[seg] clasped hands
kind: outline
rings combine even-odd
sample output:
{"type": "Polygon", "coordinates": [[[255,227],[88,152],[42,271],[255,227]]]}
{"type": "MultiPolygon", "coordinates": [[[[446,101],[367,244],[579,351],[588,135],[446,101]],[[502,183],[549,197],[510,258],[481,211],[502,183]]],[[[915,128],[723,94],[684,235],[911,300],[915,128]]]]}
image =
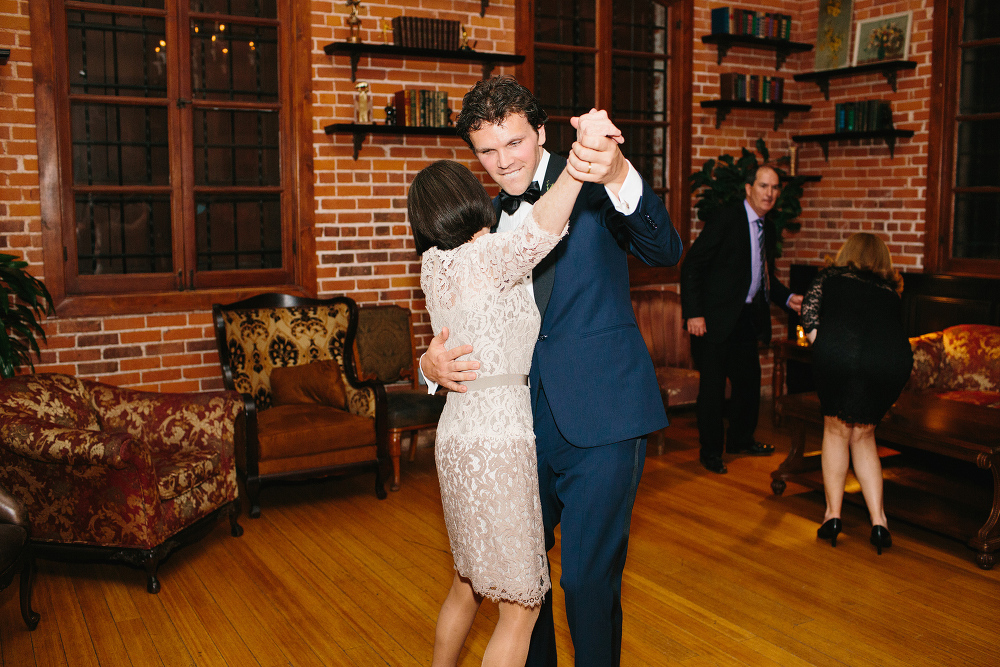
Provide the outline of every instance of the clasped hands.
{"type": "MultiPolygon", "coordinates": [[[[571,124],[577,131],[577,139],[573,144],[567,163],[567,171],[575,180],[602,184],[609,188],[617,195],[628,173],[628,164],[618,147],[624,140],[620,131],[610,120],[606,111],[593,109],[587,113],[571,119],[571,124]]],[[[468,388],[459,383],[476,379],[480,362],[460,359],[474,351],[471,345],[458,346],[451,349],[444,349],[450,331],[445,326],[431,341],[426,352],[420,359],[420,368],[426,379],[452,391],[465,392],[468,388]]]]}

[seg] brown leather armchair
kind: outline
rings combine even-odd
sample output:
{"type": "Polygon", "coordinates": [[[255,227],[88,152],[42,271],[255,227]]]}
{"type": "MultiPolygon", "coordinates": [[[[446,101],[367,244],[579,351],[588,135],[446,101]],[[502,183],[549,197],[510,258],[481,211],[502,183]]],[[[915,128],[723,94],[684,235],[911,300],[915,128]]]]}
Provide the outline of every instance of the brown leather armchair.
{"type": "Polygon", "coordinates": [[[315,299],[274,293],[263,294],[227,305],[215,304],[213,310],[216,339],[225,386],[243,394],[247,418],[245,447],[237,451],[238,468],[245,479],[251,517],[260,517],[260,490],[266,484],[318,478],[366,470],[374,471],[376,496],[386,498],[382,475],[389,462],[386,454],[385,391],[380,382],[359,382],[355,371],[353,349],[359,312],[354,301],[346,297],[315,299]]]}
{"type": "Polygon", "coordinates": [[[34,559],[30,541],[30,526],[25,506],[7,490],[0,485],[0,590],[7,588],[12,582],[15,576],[20,572],[20,603],[22,616],[30,631],[37,627],[41,615],[31,610],[32,583],[34,571],[34,559]]]}

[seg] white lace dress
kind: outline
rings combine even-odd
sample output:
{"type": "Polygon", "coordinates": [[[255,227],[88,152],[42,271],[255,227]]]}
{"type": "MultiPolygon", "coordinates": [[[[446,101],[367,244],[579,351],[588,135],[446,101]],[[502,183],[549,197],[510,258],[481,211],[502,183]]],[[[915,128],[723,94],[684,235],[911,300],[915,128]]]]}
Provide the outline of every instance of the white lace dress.
{"type": "MultiPolygon", "coordinates": [[[[545,553],[529,387],[508,385],[461,393],[450,392],[436,431],[435,454],[445,520],[457,573],[470,580],[474,590],[485,597],[532,606],[539,603],[551,586],[545,553]]],[[[561,236],[546,234],[529,215],[516,231],[489,235],[451,250],[430,249],[423,254],[421,281],[434,332],[449,327],[448,348],[471,343],[474,351],[469,358],[480,362],[479,377],[512,374],[527,375],[540,326],[539,312],[524,282],[533,267],[557,244],[561,236]]]]}

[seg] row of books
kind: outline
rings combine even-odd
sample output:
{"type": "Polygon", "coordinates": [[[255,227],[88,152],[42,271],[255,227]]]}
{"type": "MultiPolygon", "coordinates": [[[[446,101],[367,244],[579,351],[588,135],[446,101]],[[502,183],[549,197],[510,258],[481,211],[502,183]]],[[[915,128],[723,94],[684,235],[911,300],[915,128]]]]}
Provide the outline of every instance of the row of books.
{"type": "Polygon", "coordinates": [[[458,50],[460,41],[461,22],[457,21],[431,18],[399,16],[392,19],[393,37],[393,44],[397,46],[433,49],[458,50]]]}
{"type": "Polygon", "coordinates": [[[397,125],[416,127],[445,127],[449,125],[451,111],[448,107],[448,96],[446,91],[426,90],[401,90],[394,93],[395,120],[397,125]]]}
{"type": "Polygon", "coordinates": [[[769,12],[763,13],[738,8],[721,7],[711,10],[711,33],[716,34],[726,34],[745,35],[764,38],[789,40],[791,32],[791,16],[786,14],[774,13],[769,12]]]}
{"type": "Polygon", "coordinates": [[[722,73],[720,77],[720,97],[724,100],[747,101],[770,103],[777,103],[783,100],[784,79],[780,77],[748,75],[741,73],[722,73]]]}
{"type": "Polygon", "coordinates": [[[881,100],[863,100],[863,101],[839,103],[835,105],[835,132],[861,131],[876,131],[888,129],[893,129],[892,112],[890,102],[881,100]]]}

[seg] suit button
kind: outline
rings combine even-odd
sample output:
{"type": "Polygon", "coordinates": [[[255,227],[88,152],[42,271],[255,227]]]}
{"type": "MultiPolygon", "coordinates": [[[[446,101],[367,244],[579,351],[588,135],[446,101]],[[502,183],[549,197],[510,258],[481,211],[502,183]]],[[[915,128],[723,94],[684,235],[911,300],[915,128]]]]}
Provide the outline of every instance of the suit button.
{"type": "Polygon", "coordinates": [[[546,340],[548,335],[542,334],[540,335],[539,335],[537,340],[540,342],[546,340]]]}

